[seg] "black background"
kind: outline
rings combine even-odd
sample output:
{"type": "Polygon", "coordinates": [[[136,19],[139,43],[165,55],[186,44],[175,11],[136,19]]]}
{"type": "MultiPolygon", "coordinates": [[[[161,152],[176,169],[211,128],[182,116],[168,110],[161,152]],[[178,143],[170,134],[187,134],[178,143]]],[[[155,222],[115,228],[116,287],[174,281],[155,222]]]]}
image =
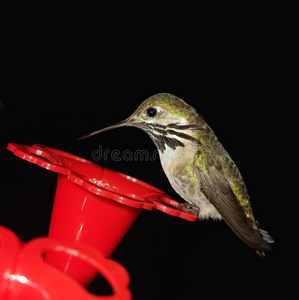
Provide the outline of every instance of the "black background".
{"type": "MultiPolygon", "coordinates": [[[[281,239],[278,204],[277,166],[275,160],[278,154],[273,148],[278,133],[274,126],[279,118],[280,87],[279,83],[280,69],[274,31],[265,24],[258,28],[245,26],[239,31],[231,31],[232,27],[224,29],[220,26],[207,26],[188,36],[186,30],[178,36],[168,28],[162,32],[162,38],[158,39],[152,31],[142,31],[133,38],[129,36],[130,29],[112,29],[109,34],[93,20],[82,28],[78,25],[71,28],[66,25],[58,30],[46,26],[38,32],[36,24],[25,28],[18,27],[5,45],[5,53],[2,58],[0,99],[5,106],[0,112],[0,195],[1,199],[0,224],[12,230],[25,242],[40,236],[47,236],[56,184],[56,174],[19,159],[5,148],[9,142],[32,145],[38,143],[67,151],[92,161],[92,152],[101,146],[105,150],[147,149],[151,154],[156,148],[146,133],[134,128],[123,128],[80,141],[75,139],[89,132],[114,123],[128,117],[141,102],[151,95],[160,92],[167,92],[175,94],[196,108],[205,118],[238,166],[244,178],[250,194],[254,213],[262,228],[268,230],[276,242],[264,260],[234,235],[224,222],[204,221],[190,222],[170,216],[158,211],[143,211],[111,257],[128,269],[131,279],[130,288],[135,299],[178,299],[196,297],[200,298],[203,294],[229,296],[271,294],[281,287],[278,283],[281,276],[278,271],[281,258],[280,250],[281,239]]],[[[133,176],[164,190],[175,199],[182,201],[169,184],[158,159],[154,161],[117,161],[102,159],[96,163],[133,176]]],[[[94,283],[91,291],[101,294],[101,288],[94,283]]]]}

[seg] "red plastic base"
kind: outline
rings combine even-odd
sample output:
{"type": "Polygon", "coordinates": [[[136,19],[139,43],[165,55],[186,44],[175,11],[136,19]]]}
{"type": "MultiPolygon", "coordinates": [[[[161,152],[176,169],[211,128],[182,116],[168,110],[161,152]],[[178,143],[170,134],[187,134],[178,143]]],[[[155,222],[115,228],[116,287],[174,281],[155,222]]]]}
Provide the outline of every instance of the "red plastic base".
{"type": "Polygon", "coordinates": [[[38,300],[61,299],[83,300],[102,299],[120,300],[131,299],[131,294],[128,288],[129,280],[129,276],[126,270],[119,264],[111,260],[106,258],[98,251],[93,248],[83,244],[59,242],[48,238],[37,238],[25,244],[12,232],[6,228],[0,226],[0,299],[7,300],[38,300]],[[111,286],[113,290],[113,295],[105,296],[98,296],[91,294],[78,282],[60,270],[54,267],[43,259],[44,254],[50,251],[74,257],[88,265],[103,276],[111,286]]]}

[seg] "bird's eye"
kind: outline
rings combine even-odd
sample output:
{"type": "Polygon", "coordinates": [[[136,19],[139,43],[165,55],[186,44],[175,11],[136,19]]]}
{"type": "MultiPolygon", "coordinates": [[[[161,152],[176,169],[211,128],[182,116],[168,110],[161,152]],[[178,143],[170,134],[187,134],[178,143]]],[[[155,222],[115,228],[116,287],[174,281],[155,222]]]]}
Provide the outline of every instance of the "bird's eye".
{"type": "Polygon", "coordinates": [[[145,110],[147,111],[145,111],[147,116],[150,117],[155,117],[157,113],[157,109],[153,107],[150,107],[145,110]]]}

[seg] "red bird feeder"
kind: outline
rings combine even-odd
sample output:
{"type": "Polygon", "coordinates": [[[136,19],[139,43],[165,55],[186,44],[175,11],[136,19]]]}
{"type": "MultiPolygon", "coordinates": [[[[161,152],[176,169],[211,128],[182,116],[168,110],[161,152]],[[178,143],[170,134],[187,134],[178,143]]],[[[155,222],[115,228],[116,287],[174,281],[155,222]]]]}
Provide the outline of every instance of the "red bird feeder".
{"type": "MultiPolygon", "coordinates": [[[[99,251],[106,257],[110,256],[143,209],[150,210],[157,209],[171,215],[191,221],[196,221],[196,215],[175,209],[180,203],[170,198],[165,192],[137,179],[110,169],[104,169],[92,162],[69,153],[38,144],[31,146],[10,143],[7,148],[20,158],[57,173],[58,179],[49,232],[49,238],[59,241],[68,242],[80,242],[93,247],[99,251]]],[[[47,261],[86,286],[92,282],[98,271],[72,254],[49,252],[46,256],[47,261]]]]}

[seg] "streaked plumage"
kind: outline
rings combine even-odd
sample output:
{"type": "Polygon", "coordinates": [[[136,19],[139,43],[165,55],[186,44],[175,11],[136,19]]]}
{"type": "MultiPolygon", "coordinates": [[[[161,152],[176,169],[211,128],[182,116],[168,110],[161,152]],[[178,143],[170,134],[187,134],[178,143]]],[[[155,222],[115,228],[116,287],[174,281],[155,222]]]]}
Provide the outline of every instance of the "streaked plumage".
{"type": "Polygon", "coordinates": [[[92,133],[85,137],[111,129],[123,126],[132,126],[137,127],[148,133],[158,149],[162,166],[174,190],[197,210],[199,219],[223,219],[238,236],[261,256],[267,251],[271,250],[270,244],[273,240],[266,231],[259,229],[253,215],[249,197],[243,178],[237,167],[216,136],[213,131],[195,109],[182,100],[172,94],[161,93],[153,96],[144,101],[130,117],[117,124],[92,133]]]}

